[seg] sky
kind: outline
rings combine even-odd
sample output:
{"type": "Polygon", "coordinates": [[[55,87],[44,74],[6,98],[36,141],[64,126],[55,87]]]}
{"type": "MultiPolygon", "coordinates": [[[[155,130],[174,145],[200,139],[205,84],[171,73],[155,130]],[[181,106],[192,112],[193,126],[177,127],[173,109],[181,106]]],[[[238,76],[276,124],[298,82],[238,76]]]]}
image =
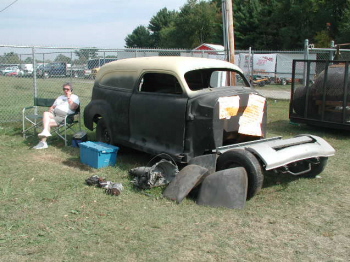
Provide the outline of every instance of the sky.
{"type": "Polygon", "coordinates": [[[148,26],[150,19],[159,11],[165,7],[169,10],[174,10],[179,11],[182,6],[187,3],[187,0],[16,0],[0,0],[0,45],[40,46],[51,47],[72,47],[125,48],[125,39],[137,26],[141,25],[148,26]]]}

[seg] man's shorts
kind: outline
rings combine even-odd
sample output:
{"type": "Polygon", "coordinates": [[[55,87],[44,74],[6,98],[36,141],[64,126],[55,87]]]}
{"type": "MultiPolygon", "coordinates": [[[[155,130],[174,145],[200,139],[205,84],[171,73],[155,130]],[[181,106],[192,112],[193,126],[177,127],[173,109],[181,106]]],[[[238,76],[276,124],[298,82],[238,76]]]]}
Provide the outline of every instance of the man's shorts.
{"type": "Polygon", "coordinates": [[[67,114],[67,113],[59,109],[57,109],[55,108],[53,113],[54,115],[54,119],[57,125],[62,125],[60,124],[64,123],[64,120],[67,114]]]}

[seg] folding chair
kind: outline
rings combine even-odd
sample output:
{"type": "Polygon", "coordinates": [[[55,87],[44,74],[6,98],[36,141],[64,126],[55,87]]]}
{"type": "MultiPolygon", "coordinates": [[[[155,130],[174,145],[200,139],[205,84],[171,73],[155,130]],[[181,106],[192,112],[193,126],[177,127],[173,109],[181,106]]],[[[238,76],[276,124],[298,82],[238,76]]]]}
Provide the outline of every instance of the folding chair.
{"type": "Polygon", "coordinates": [[[65,141],[65,145],[66,147],[68,143],[67,136],[67,131],[71,131],[75,133],[79,131],[81,131],[81,123],[80,104],[79,106],[75,111],[73,114],[70,114],[66,116],[62,124],[56,127],[51,127],[51,133],[56,133],[59,137],[65,141]],[[75,127],[77,123],[79,127],[78,131],[75,127]]]}
{"type": "Polygon", "coordinates": [[[22,113],[22,133],[24,138],[37,134],[37,128],[42,125],[42,118],[43,112],[48,110],[48,108],[52,106],[55,100],[56,99],[39,98],[35,98],[34,101],[34,105],[32,106],[27,107],[23,108],[22,113]]]}
{"type": "MultiPolygon", "coordinates": [[[[22,111],[22,116],[23,128],[22,132],[24,138],[37,134],[37,128],[42,126],[42,117],[43,111],[45,111],[54,104],[55,99],[35,98],[35,106],[25,107],[22,111]],[[33,112],[30,115],[29,111],[33,112]]],[[[75,126],[77,123],[79,127],[79,131],[81,131],[81,122],[80,105],[75,111],[75,112],[66,116],[63,122],[59,126],[55,127],[51,127],[51,134],[55,133],[60,138],[64,140],[66,147],[68,143],[67,132],[70,131],[77,132],[75,126]]]]}

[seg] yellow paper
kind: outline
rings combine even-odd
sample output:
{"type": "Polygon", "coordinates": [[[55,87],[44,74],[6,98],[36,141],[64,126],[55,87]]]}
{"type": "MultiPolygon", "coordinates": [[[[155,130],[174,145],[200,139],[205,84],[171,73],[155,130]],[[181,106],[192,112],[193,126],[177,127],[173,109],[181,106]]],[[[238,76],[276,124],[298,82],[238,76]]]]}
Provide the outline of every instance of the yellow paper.
{"type": "Polygon", "coordinates": [[[239,108],[239,96],[232,96],[230,97],[220,97],[218,101],[219,101],[219,119],[229,119],[233,116],[236,116],[238,112],[239,108]]]}

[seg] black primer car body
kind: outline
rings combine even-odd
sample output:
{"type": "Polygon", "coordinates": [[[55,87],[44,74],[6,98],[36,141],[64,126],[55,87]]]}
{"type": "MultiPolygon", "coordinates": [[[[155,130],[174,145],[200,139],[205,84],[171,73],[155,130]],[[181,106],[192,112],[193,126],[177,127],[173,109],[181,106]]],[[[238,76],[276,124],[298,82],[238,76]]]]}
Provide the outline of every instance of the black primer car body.
{"type": "MultiPolygon", "coordinates": [[[[193,170],[200,170],[198,176],[208,172],[222,177],[230,173],[234,178],[242,175],[236,167],[243,167],[247,175],[247,200],[259,192],[263,183],[263,170],[273,170],[278,173],[288,173],[294,175],[305,175],[313,177],[322,172],[327,162],[328,157],[334,155],[334,149],[322,138],[310,135],[305,135],[283,140],[279,137],[264,138],[266,130],[266,99],[251,88],[240,68],[228,62],[211,59],[183,57],[147,57],[120,60],[106,64],[98,72],[93,89],[91,101],[84,110],[84,125],[92,131],[96,123],[96,136],[98,141],[126,146],[155,155],[163,154],[180,163],[188,164],[189,169],[183,168],[166,194],[168,198],[180,200],[188,193],[182,190],[191,185],[196,185],[198,181],[193,181],[197,176],[192,175],[193,170]],[[231,85],[226,85],[227,79],[231,79],[231,85]]],[[[216,190],[229,190],[220,188],[216,190]]]]}
{"type": "Polygon", "coordinates": [[[150,57],[119,60],[103,66],[98,74],[93,88],[92,99],[85,109],[84,118],[86,127],[92,130],[93,124],[97,122],[97,139],[104,142],[126,146],[153,154],[167,153],[179,162],[188,162],[191,158],[211,152],[219,147],[230,144],[259,139],[265,136],[266,106],[260,107],[261,111],[254,120],[258,131],[250,134],[246,132],[240,133],[240,126],[239,121],[247,108],[248,102],[252,95],[260,97],[265,104],[265,99],[250,87],[241,70],[233,64],[223,61],[211,59],[179,57],[150,57]],[[235,97],[236,104],[234,109],[226,105],[226,111],[235,110],[225,118],[219,116],[222,105],[219,98],[235,97]],[[227,86],[225,83],[229,73],[233,74],[236,86],[227,86]]]}

